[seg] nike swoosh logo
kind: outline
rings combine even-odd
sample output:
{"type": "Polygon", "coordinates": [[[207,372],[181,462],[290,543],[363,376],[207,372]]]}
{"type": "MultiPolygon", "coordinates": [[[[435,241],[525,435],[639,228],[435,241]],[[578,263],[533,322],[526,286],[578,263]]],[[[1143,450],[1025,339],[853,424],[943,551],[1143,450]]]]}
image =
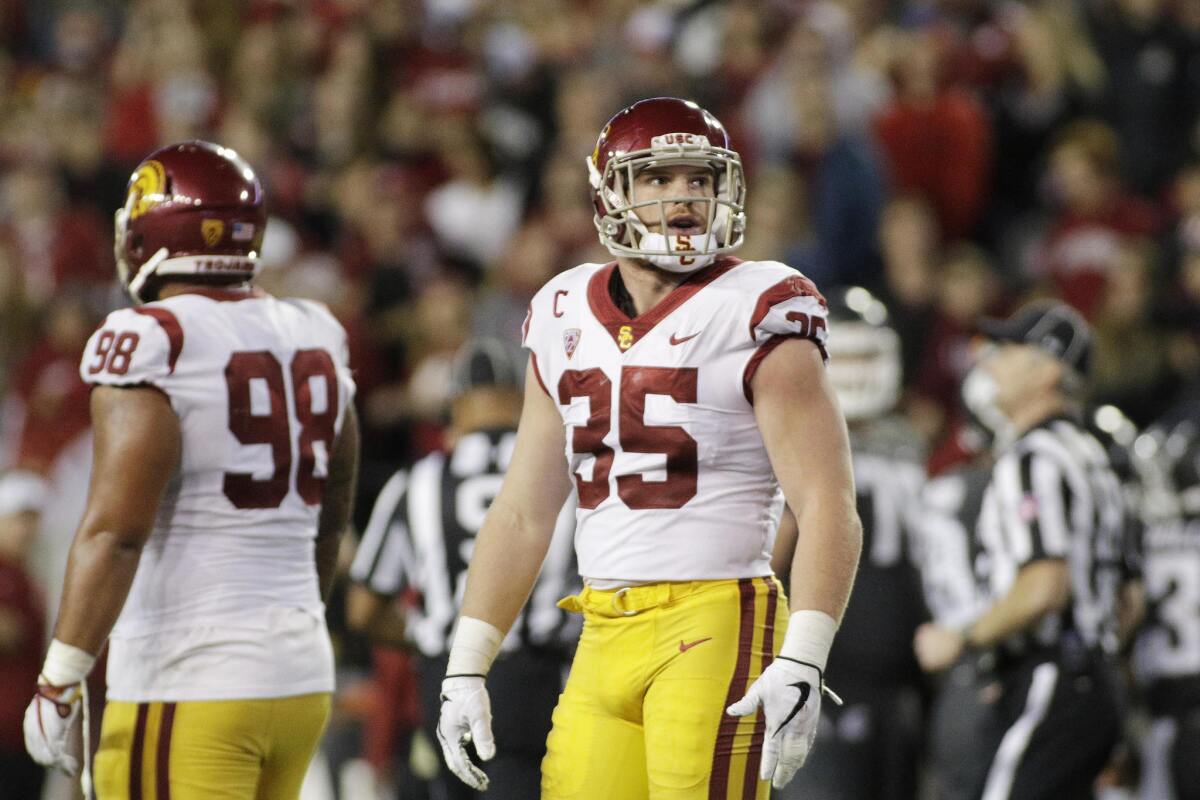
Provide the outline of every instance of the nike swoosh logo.
{"type": "Polygon", "coordinates": [[[672,334],[669,339],[669,343],[672,345],[678,345],[690,340],[699,335],[703,331],[699,331],[683,338],[677,338],[675,334],[672,334]]]}
{"type": "Polygon", "coordinates": [[[713,637],[706,637],[686,644],[681,640],[679,646],[679,650],[681,653],[686,651],[705,642],[710,641],[713,637]]]}
{"type": "Polygon", "coordinates": [[[808,698],[811,692],[811,686],[806,680],[788,685],[799,690],[800,696],[792,710],[779,726],[773,736],[778,735],[783,729],[796,715],[805,705],[808,698]]]}

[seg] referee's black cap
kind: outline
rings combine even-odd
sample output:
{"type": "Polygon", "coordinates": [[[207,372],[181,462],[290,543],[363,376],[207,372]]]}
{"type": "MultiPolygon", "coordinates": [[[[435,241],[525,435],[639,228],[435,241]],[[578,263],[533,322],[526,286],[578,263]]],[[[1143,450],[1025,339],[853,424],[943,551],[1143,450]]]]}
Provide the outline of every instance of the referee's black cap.
{"type": "Polygon", "coordinates": [[[523,384],[524,364],[517,347],[495,337],[481,337],[468,340],[456,353],[451,367],[449,395],[453,399],[475,388],[500,388],[520,391],[523,384]]]}
{"type": "Polygon", "coordinates": [[[1087,375],[1092,355],[1092,337],[1088,324],[1074,308],[1061,302],[1050,300],[1036,300],[1024,306],[1007,319],[985,319],[978,325],[982,334],[995,341],[1022,343],[1040,348],[1074,369],[1081,375],[1087,375]]]}

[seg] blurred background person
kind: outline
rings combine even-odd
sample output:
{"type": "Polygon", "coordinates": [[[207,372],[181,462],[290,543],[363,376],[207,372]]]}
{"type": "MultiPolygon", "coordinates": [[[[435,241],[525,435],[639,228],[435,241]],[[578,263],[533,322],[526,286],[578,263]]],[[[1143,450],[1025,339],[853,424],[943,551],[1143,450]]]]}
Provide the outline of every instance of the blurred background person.
{"type": "MultiPolygon", "coordinates": [[[[858,512],[863,524],[863,550],[853,591],[829,657],[828,669],[838,676],[838,689],[846,705],[826,709],[815,754],[781,794],[787,798],[818,800],[886,798],[909,800],[916,797],[923,748],[924,704],[922,677],[911,648],[912,635],[926,616],[915,552],[919,496],[924,479],[924,456],[919,437],[897,410],[902,380],[899,338],[888,322],[887,309],[863,287],[835,290],[830,294],[829,377],[848,424],[858,512]]],[[[794,515],[785,512],[772,560],[775,571],[786,581],[798,534],[794,515]]]]}
{"type": "Polygon", "coordinates": [[[984,324],[991,346],[982,349],[963,398],[998,438],[997,455],[975,530],[975,571],[987,588],[988,607],[961,629],[930,622],[919,629],[914,644],[920,664],[930,672],[945,671],[970,650],[992,650],[998,690],[988,724],[993,727],[995,747],[980,793],[985,797],[1087,797],[1118,741],[1123,710],[1111,661],[1117,653],[1121,568],[1127,514],[1122,488],[1103,447],[1083,427],[1082,400],[1091,354],[1091,334],[1079,313],[1060,302],[1030,303],[1008,319],[984,324]]]}
{"type": "MultiPolygon", "coordinates": [[[[381,490],[353,562],[347,608],[349,625],[382,645],[409,650],[415,654],[424,734],[433,743],[446,656],[460,607],[475,536],[500,485],[513,449],[521,408],[524,365],[519,353],[499,339],[468,340],[456,353],[450,369],[449,390],[450,419],[445,452],[435,452],[393,476],[381,490]]],[[[485,766],[490,782],[487,797],[521,800],[538,796],[546,738],[578,628],[556,604],[580,585],[573,556],[574,505],[565,504],[550,550],[527,607],[510,632],[491,673],[492,710],[499,755],[485,766]]],[[[439,765],[430,790],[435,798],[473,798],[482,796],[439,765]]]]}
{"type": "Polygon", "coordinates": [[[26,754],[21,733],[24,701],[29,686],[36,683],[40,667],[39,654],[46,641],[46,629],[44,600],[29,570],[29,557],[38,533],[47,495],[46,482],[34,473],[14,470],[0,473],[0,688],[0,799],[37,798],[45,771],[26,754]]]}
{"type": "Polygon", "coordinates": [[[1200,779],[1194,766],[1200,758],[1200,486],[1200,394],[1194,385],[1181,401],[1137,439],[1133,449],[1143,485],[1143,554],[1148,617],[1135,645],[1133,664],[1151,722],[1141,753],[1141,797],[1192,800],[1200,797],[1200,779]]]}

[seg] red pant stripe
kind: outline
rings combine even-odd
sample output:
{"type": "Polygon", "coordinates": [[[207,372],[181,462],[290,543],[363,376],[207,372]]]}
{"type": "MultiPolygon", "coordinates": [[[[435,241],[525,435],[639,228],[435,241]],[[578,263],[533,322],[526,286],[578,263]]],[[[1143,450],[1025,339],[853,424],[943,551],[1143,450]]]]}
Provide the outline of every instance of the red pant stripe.
{"type": "MultiPolygon", "coordinates": [[[[755,799],[765,732],[765,719],[760,713],[757,717],[749,751],[743,785],[743,797],[749,800],[755,799]]],[[[767,603],[759,675],[773,662],[774,643],[774,624],[777,607],[778,591],[776,581],[770,577],[761,578],[767,589],[767,603]]]]}
{"type": "Polygon", "coordinates": [[[170,800],[169,761],[173,721],[176,708],[176,703],[165,703],[163,707],[156,756],[156,800],[170,800]]]}
{"type": "Polygon", "coordinates": [[[149,707],[148,703],[138,703],[136,721],[131,751],[129,779],[129,800],[142,800],[142,775],[143,753],[149,707]]]}
{"type": "MultiPolygon", "coordinates": [[[[749,678],[755,618],[755,591],[753,579],[739,579],[738,584],[740,596],[740,622],[737,661],[727,694],[725,706],[730,705],[743,697],[749,682],[749,678]]],[[[724,800],[727,796],[729,775],[733,753],[735,737],[739,719],[723,713],[719,726],[714,749],[713,766],[709,783],[709,800],[724,800]]]]}

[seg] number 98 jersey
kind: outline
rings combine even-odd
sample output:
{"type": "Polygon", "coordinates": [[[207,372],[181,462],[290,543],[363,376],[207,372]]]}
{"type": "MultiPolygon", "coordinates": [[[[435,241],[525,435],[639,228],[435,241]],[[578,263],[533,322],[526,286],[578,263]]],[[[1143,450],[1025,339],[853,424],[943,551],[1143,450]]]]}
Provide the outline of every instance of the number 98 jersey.
{"type": "Polygon", "coordinates": [[[746,262],[726,258],[694,273],[648,312],[631,319],[614,303],[610,287],[617,265],[585,264],[554,277],[533,299],[523,332],[523,343],[531,352],[539,381],[557,406],[566,429],[566,454],[578,491],[576,545],[581,575],[596,584],[742,578],[770,575],[770,554],[782,501],[754,415],[751,378],[767,352],[788,337],[808,338],[824,353],[827,321],[826,303],[814,285],[795,270],[776,262],[746,262]]]}
{"type": "Polygon", "coordinates": [[[80,367],[83,380],[94,385],[155,387],[166,396],[179,419],[182,438],[181,460],[160,504],[154,532],[144,548],[131,592],[113,632],[110,656],[110,698],[133,701],[275,696],[282,683],[292,694],[332,689],[332,666],[309,652],[287,674],[275,675],[270,667],[280,656],[254,658],[254,636],[275,643],[295,627],[297,648],[307,638],[328,648],[314,560],[314,542],[331,452],[353,394],[344,329],[322,305],[308,301],[276,299],[260,291],[210,289],[112,312],[88,343],[80,367]],[[205,629],[229,649],[219,667],[190,670],[184,658],[165,669],[174,642],[182,653],[197,653],[207,642],[205,629]],[[302,611],[303,618],[287,621],[271,615],[302,611]]]}

